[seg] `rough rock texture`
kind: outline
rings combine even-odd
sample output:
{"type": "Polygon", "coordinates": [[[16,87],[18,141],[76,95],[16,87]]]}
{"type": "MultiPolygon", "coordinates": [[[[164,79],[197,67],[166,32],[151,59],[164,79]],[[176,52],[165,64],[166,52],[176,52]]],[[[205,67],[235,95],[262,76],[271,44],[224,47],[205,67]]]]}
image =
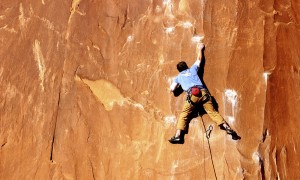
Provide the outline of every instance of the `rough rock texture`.
{"type": "Polygon", "coordinates": [[[299,179],[300,109],[300,45],[300,2],[296,0],[213,0],[94,0],[52,1],[48,0],[32,1],[1,0],[0,7],[0,179],[216,179],[299,179]],[[219,104],[219,111],[229,123],[243,138],[237,142],[233,141],[204,114],[203,118],[206,130],[211,123],[214,128],[208,141],[205,136],[205,130],[200,117],[193,120],[184,145],[171,145],[167,140],[175,131],[175,124],[184,100],[184,94],[176,99],[168,90],[171,80],[177,73],[175,65],[180,60],[184,59],[191,65],[196,57],[196,46],[201,36],[205,36],[205,62],[204,81],[219,104]]]}

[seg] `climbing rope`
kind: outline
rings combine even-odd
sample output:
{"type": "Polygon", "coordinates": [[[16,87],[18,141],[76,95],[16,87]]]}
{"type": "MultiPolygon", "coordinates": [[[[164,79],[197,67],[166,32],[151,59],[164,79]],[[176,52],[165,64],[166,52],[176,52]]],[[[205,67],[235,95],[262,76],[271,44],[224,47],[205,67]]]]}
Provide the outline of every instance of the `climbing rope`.
{"type": "Polygon", "coordinates": [[[208,144],[210,155],[213,168],[214,172],[215,178],[217,180],[217,177],[215,167],[213,160],[212,152],[211,150],[209,138],[210,138],[210,135],[213,129],[213,126],[211,125],[210,124],[208,128],[206,131],[206,127],[203,120],[202,116],[200,116],[201,118],[203,127],[206,134],[206,136],[208,144]]]}

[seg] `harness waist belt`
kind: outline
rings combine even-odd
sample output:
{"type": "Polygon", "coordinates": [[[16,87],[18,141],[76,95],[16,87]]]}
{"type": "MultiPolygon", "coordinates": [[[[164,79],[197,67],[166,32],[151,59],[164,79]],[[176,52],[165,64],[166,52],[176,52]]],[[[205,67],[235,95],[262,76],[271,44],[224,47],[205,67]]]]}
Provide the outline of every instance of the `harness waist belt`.
{"type": "Polygon", "coordinates": [[[201,90],[206,91],[208,90],[203,86],[201,85],[196,85],[192,87],[187,90],[187,93],[190,94],[193,87],[194,89],[195,87],[201,90]]]}

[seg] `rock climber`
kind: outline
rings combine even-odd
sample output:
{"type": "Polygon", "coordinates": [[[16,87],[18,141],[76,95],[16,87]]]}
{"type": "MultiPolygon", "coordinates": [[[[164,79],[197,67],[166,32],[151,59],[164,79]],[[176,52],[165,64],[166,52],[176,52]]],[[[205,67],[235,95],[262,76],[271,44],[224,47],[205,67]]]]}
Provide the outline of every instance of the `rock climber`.
{"type": "Polygon", "coordinates": [[[202,58],[202,54],[204,51],[204,44],[200,43],[197,47],[197,58],[194,64],[189,68],[186,63],[187,62],[182,61],[177,64],[177,69],[179,73],[171,84],[170,89],[173,92],[175,92],[177,87],[181,86],[183,90],[187,93],[187,98],[185,102],[177,124],[177,128],[176,133],[173,137],[169,139],[169,142],[173,144],[184,144],[184,136],[187,132],[188,124],[190,119],[189,118],[194,109],[200,106],[202,106],[211,119],[221,128],[219,129],[225,130],[227,134],[231,135],[233,140],[239,140],[240,138],[235,131],[231,129],[229,125],[223,118],[215,109],[212,102],[211,96],[207,89],[203,84],[200,79],[198,75],[198,70],[200,66],[202,58]]]}

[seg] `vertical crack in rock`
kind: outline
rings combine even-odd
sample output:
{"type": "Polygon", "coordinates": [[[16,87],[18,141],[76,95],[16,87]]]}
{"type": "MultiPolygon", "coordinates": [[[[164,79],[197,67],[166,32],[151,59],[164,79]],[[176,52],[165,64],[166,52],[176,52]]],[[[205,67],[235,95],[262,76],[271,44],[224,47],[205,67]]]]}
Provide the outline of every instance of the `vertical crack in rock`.
{"type": "Polygon", "coordinates": [[[266,139],[268,134],[268,129],[264,129],[266,130],[263,132],[262,142],[265,142],[266,139]]]}
{"type": "Polygon", "coordinates": [[[265,177],[265,169],[263,160],[260,158],[259,159],[259,163],[261,170],[260,168],[261,172],[261,174],[262,178],[261,176],[262,180],[263,180],[267,179],[265,177]]]}
{"type": "MultiPolygon", "coordinates": [[[[129,6],[128,4],[127,7],[127,8],[124,15],[124,21],[121,27],[121,29],[124,29],[126,25],[128,20],[129,6]]],[[[119,22],[119,17],[118,20],[119,22]]]]}
{"type": "MultiPolygon", "coordinates": [[[[55,133],[55,129],[54,131],[51,145],[50,157],[50,161],[53,162],[53,151],[54,143],[55,133]]],[[[56,125],[55,124],[55,126],[56,126],[56,125]]]]}
{"type": "Polygon", "coordinates": [[[1,146],[1,148],[5,146],[7,143],[8,142],[4,142],[1,146]]]}
{"type": "Polygon", "coordinates": [[[65,67],[66,60],[64,60],[63,70],[61,76],[62,79],[61,80],[59,87],[58,97],[57,104],[56,112],[55,116],[55,120],[53,130],[52,139],[50,155],[50,158],[49,158],[52,163],[53,161],[53,153],[54,149],[55,137],[57,125],[59,113],[59,109],[61,101],[61,96],[63,80],[64,77],[65,67]]]}
{"type": "Polygon", "coordinates": [[[91,160],[89,158],[91,168],[92,174],[94,180],[97,179],[95,177],[93,165],[91,160]]]}
{"type": "Polygon", "coordinates": [[[53,134],[51,146],[50,157],[50,161],[53,161],[53,156],[54,144],[55,140],[56,126],[58,119],[59,108],[60,102],[60,97],[61,91],[60,89],[59,93],[57,105],[57,110],[55,120],[53,134]]]}

